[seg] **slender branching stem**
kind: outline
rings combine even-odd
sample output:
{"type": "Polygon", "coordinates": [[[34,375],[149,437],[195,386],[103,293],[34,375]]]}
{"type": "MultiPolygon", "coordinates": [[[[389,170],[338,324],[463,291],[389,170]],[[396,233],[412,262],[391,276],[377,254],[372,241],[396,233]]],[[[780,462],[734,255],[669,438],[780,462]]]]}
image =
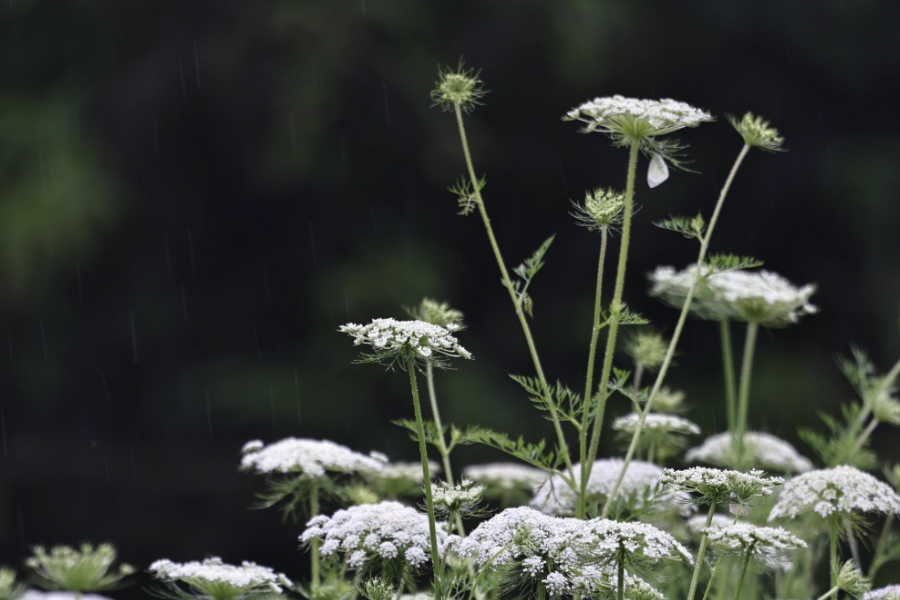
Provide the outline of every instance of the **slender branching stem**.
{"type": "Polygon", "coordinates": [[[893,514],[888,514],[886,518],[874,550],[869,572],[867,577],[873,582],[878,571],[884,562],[883,557],[884,550],[889,537],[893,520],[893,514]]]}
{"type": "MultiPolygon", "coordinates": [[[[608,237],[608,228],[604,226],[601,230],[601,238],[600,253],[598,263],[592,331],[589,349],[585,388],[583,399],[584,408],[579,436],[580,461],[583,466],[587,463],[587,433],[589,425],[589,420],[591,401],[593,394],[593,376],[598,337],[602,326],[600,320],[601,314],[602,284],[608,237]]],[[[586,494],[579,493],[576,514],[576,518],[586,518],[586,494]]]]}
{"type": "Polygon", "coordinates": [[[829,533],[830,537],[829,542],[830,542],[829,549],[830,564],[829,567],[831,575],[831,586],[836,588],[840,567],[838,553],[838,548],[837,544],[838,540],[838,526],[837,519],[832,517],[830,525],[830,529],[829,533]]]}
{"type": "Polygon", "coordinates": [[[736,397],[733,355],[730,331],[730,322],[724,318],[720,320],[720,328],[723,363],[725,379],[726,411],[728,431],[735,431],[735,403],[736,397]]]}
{"type": "MultiPolygon", "coordinates": [[[[609,393],[608,388],[612,367],[620,316],[623,309],[622,300],[626,270],[632,217],[637,160],[639,152],[639,141],[635,140],[630,147],[618,264],[612,300],[610,304],[607,340],[598,393],[589,450],[581,466],[581,479],[579,491],[579,506],[584,504],[591,470],[598,451],[606,404],[609,393]]],[[[587,403],[584,410],[588,411],[590,407],[587,403]]]]}
{"type": "Polygon", "coordinates": [[[478,573],[473,582],[469,597],[469,600],[473,600],[473,598],[477,593],[478,585],[483,577],[489,572],[491,566],[496,559],[511,546],[516,542],[510,541],[494,553],[485,564],[478,573]]]}
{"type": "Polygon", "coordinates": [[[820,596],[817,600],[825,600],[830,597],[836,594],[839,590],[839,588],[835,585],[824,594],[820,596]]]}
{"type": "Polygon", "coordinates": [[[564,458],[569,477],[574,480],[571,459],[562,429],[557,410],[552,398],[550,388],[545,377],[522,303],[516,293],[491,226],[481,194],[478,180],[476,176],[468,145],[461,107],[455,104],[455,111],[459,133],[468,172],[477,206],[487,233],[491,247],[499,268],[504,286],[506,287],[523,331],[535,369],[543,391],[544,397],[557,438],[560,453],[564,458]]]}
{"type": "MultiPolygon", "coordinates": [[[[320,540],[316,537],[312,537],[310,541],[311,579],[311,587],[314,592],[320,585],[320,565],[319,544],[320,540]]],[[[311,480],[309,503],[309,510],[310,518],[316,517],[319,513],[319,481],[314,476],[311,480]]]]}
{"type": "Polygon", "coordinates": [[[746,552],[743,562],[740,574],[739,579],[734,598],[734,600],[739,600],[743,585],[745,577],[749,564],[751,556],[752,550],[751,546],[746,552]]]}
{"type": "Polygon", "coordinates": [[[438,551],[436,525],[432,493],[431,479],[429,469],[424,427],[415,372],[414,357],[410,354],[407,358],[407,369],[409,373],[411,390],[413,398],[414,409],[423,474],[423,478],[429,524],[429,529],[431,545],[432,563],[434,571],[436,600],[440,600],[440,555],[438,551]]]}
{"type": "Polygon", "coordinates": [[[620,550],[617,563],[617,600],[624,600],[625,567],[624,552],[620,550]]]}
{"type": "Polygon", "coordinates": [[[434,371],[432,363],[427,363],[426,368],[426,379],[427,389],[433,417],[438,436],[437,440],[439,453],[441,453],[446,482],[453,487],[454,483],[453,475],[449,458],[449,454],[443,432],[442,422],[439,411],[436,395],[434,380],[434,371]]]}
{"type": "MultiPolygon", "coordinates": [[[[863,398],[864,402],[862,408],[851,425],[847,430],[847,436],[852,437],[856,435],[862,425],[871,413],[873,409],[873,403],[863,398]]],[[[881,378],[879,385],[873,394],[872,398],[877,398],[886,392],[900,374],[900,361],[897,361],[885,377],[881,378]]],[[[858,450],[862,444],[854,445],[854,450],[858,450]]]]}
{"type": "MultiPolygon", "coordinates": [[[[686,600],[693,600],[698,585],[700,573],[702,566],[708,540],[708,535],[705,530],[702,535],[693,573],[688,594],[686,600]]],[[[711,502],[704,529],[709,528],[716,508],[716,502],[711,502]]]]}
{"type": "Polygon", "coordinates": [[[701,600],[707,600],[709,594],[712,588],[713,583],[717,575],[720,566],[724,558],[724,555],[720,555],[716,561],[712,571],[703,596],[701,600]]]}
{"type": "Polygon", "coordinates": [[[751,320],[747,325],[745,344],[743,350],[742,365],[740,377],[738,403],[738,410],[735,436],[736,456],[738,465],[743,465],[744,459],[744,439],[747,428],[747,419],[749,403],[749,394],[756,340],[759,324],[751,320]]]}
{"type": "Polygon", "coordinates": [[[721,191],[707,230],[702,240],[697,262],[697,271],[695,281],[689,290],[665,356],[643,410],[639,414],[639,421],[634,433],[617,479],[608,497],[602,510],[601,516],[606,518],[611,503],[611,499],[615,497],[620,487],[625,474],[637,448],[639,439],[643,429],[647,414],[651,411],[654,400],[661,387],[673,358],[679,340],[697,287],[700,283],[702,266],[707,253],[710,240],[721,211],[722,206],[739,168],[751,147],[745,144],[742,148],[721,191]]]}

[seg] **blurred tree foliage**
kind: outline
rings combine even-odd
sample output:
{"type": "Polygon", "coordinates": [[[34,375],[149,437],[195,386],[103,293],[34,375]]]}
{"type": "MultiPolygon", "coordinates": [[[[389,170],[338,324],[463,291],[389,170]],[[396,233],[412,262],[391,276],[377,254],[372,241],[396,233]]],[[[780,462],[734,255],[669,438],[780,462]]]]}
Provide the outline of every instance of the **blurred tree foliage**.
{"type": "MultiPolygon", "coordinates": [[[[821,316],[761,339],[752,413],[756,424],[791,438],[795,422],[817,427],[813,411],[832,408],[848,393],[832,361],[858,343],[881,365],[898,356],[900,297],[900,174],[900,139],[892,90],[900,65],[900,4],[886,0],[633,2],[608,0],[418,2],[414,0],[222,2],[9,0],[0,7],[0,251],[0,343],[8,339],[9,359],[0,358],[0,409],[3,443],[0,459],[0,563],[18,563],[28,544],[113,540],[126,561],[141,565],[162,556],[188,561],[212,554],[294,570],[297,532],[283,529],[274,515],[245,511],[261,482],[235,473],[242,442],[293,435],[324,438],[409,459],[416,449],[388,420],[410,415],[403,379],[351,363],[356,351],[335,330],[341,323],[395,315],[426,296],[448,301],[465,313],[469,328],[461,337],[477,360],[437,378],[446,421],[479,422],[534,438],[548,434],[544,422],[522,410],[524,399],[505,373],[528,373],[528,359],[477,222],[459,217],[447,187],[463,170],[452,118],[428,107],[437,66],[465,62],[480,70],[490,94],[468,122],[478,170],[487,176],[486,199],[508,261],[516,265],[554,231],[558,236],[534,288],[536,334],[552,377],[577,383],[583,370],[597,240],[571,223],[569,202],[591,187],[624,185],[624,157],[599,136],[582,136],[559,116],[589,97],[614,94],[683,100],[718,114],[720,122],[685,134],[700,176],[678,173],[656,191],[641,187],[627,300],[664,331],[675,315],[643,295],[645,273],[662,262],[683,266],[694,254],[690,244],[648,224],[670,214],[708,212],[740,141],[720,116],[752,110],[771,120],[787,138],[788,155],[754,155],[740,174],[714,244],[724,251],[753,255],[797,283],[818,282],[821,316]]],[[[716,329],[694,323],[682,346],[672,384],[686,390],[691,406],[720,406],[718,371],[698,376],[698,365],[717,360],[716,329]]],[[[708,433],[721,428],[723,418],[711,408],[702,424],[708,433]]],[[[500,457],[468,448],[465,459],[500,457]]]]}

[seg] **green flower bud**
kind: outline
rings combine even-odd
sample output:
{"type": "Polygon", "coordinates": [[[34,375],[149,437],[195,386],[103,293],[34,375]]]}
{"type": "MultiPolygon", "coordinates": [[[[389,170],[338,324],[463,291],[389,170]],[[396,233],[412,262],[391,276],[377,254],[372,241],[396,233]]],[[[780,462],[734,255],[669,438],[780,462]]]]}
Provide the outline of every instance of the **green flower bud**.
{"type": "Polygon", "coordinates": [[[483,89],[481,81],[478,77],[479,73],[465,67],[461,61],[455,71],[449,68],[439,70],[439,78],[435,85],[435,89],[431,93],[431,97],[434,103],[432,106],[441,106],[442,110],[449,112],[458,107],[463,112],[469,113],[476,105],[483,104],[479,101],[487,92],[483,89]]]}
{"type": "Polygon", "coordinates": [[[777,129],[770,127],[769,122],[764,120],[760,117],[755,116],[747,112],[739,122],[733,115],[726,115],[729,121],[742,137],[744,141],[747,145],[759,148],[765,151],[774,152],[783,151],[782,145],[785,139],[779,135],[777,129]]]}
{"type": "Polygon", "coordinates": [[[614,226],[621,222],[624,205],[625,193],[610,189],[598,188],[593,191],[586,192],[583,206],[573,202],[575,212],[570,213],[576,220],[577,224],[586,227],[590,230],[599,231],[607,227],[614,226]]]}

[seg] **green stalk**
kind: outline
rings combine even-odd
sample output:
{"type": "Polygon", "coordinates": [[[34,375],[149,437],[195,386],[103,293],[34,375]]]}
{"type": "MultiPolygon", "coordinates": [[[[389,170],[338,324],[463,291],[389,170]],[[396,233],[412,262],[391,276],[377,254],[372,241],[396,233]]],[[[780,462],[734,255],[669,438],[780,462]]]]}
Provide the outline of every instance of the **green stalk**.
{"type": "Polygon", "coordinates": [[[489,572],[489,568],[496,559],[513,544],[516,542],[510,541],[494,553],[485,564],[478,573],[473,582],[471,591],[469,596],[469,600],[473,600],[473,598],[476,594],[478,584],[484,575],[489,572]]]}
{"type": "Polygon", "coordinates": [[[747,323],[747,329],[742,361],[739,389],[737,422],[736,426],[735,441],[737,464],[743,467],[744,457],[744,438],[747,427],[747,417],[749,402],[750,381],[752,376],[752,367],[755,349],[755,345],[759,324],[752,321],[747,323]]]}
{"type": "Polygon", "coordinates": [[[625,567],[623,553],[624,552],[620,551],[618,559],[617,588],[617,600],[624,600],[625,567]]]}
{"type": "MultiPolygon", "coordinates": [[[[863,406],[853,423],[848,427],[846,435],[849,437],[855,436],[857,432],[872,411],[872,403],[864,401],[863,406]]],[[[882,378],[877,390],[873,393],[876,398],[880,395],[886,392],[892,383],[900,374],[900,360],[893,366],[886,376],[882,378]]]]}
{"type": "MultiPolygon", "coordinates": [[[[601,232],[601,243],[598,264],[591,340],[589,350],[584,398],[584,407],[579,437],[580,460],[582,465],[587,464],[587,437],[589,410],[592,394],[597,343],[601,327],[600,319],[601,313],[602,283],[608,237],[607,227],[602,227],[601,232]]],[[[579,493],[576,514],[577,518],[586,518],[586,494],[579,493]]]]}
{"type": "MultiPolygon", "coordinates": [[[[321,584],[320,573],[319,539],[316,536],[310,539],[311,563],[311,577],[312,579],[311,586],[313,590],[317,590],[321,584]]],[[[319,481],[314,476],[311,480],[310,501],[310,518],[316,517],[319,513],[319,481]]]]}
{"type": "MultiPolygon", "coordinates": [[[[594,419],[589,451],[581,466],[581,481],[579,491],[579,507],[586,503],[587,486],[594,461],[597,455],[608,394],[608,388],[617,336],[627,262],[632,215],[637,159],[640,145],[638,141],[633,141],[630,148],[627,176],[622,229],[618,265],[613,296],[610,306],[610,314],[606,346],[598,394],[597,408],[594,419]]],[[[612,494],[607,500],[607,505],[613,496],[612,494]]]]}
{"type": "Polygon", "coordinates": [[[556,434],[560,452],[564,458],[569,477],[574,480],[571,460],[556,408],[553,403],[550,388],[545,377],[521,301],[515,294],[514,288],[491,226],[475,173],[468,145],[461,109],[457,103],[455,110],[459,133],[467,168],[478,208],[488,236],[490,244],[502,276],[502,280],[509,294],[524,334],[534,366],[544,394],[544,399],[549,410],[551,420],[556,434]]]}
{"type": "Polygon", "coordinates": [[[874,581],[878,571],[884,562],[882,557],[891,527],[894,515],[889,513],[886,518],[878,539],[874,552],[868,575],[869,581],[874,581]]]}
{"type": "MultiPolygon", "coordinates": [[[[708,536],[705,530],[701,537],[701,540],[689,589],[687,600],[693,600],[698,585],[700,572],[705,554],[708,536]]],[[[710,527],[716,506],[716,502],[711,502],[705,525],[705,529],[710,527]]]]}
{"type": "Polygon", "coordinates": [[[734,600],[739,600],[745,577],[749,564],[751,556],[751,549],[748,550],[744,559],[740,575],[738,584],[735,595],[734,600]]]}
{"type": "Polygon", "coordinates": [[[837,587],[838,574],[840,568],[838,556],[837,545],[838,536],[837,533],[837,519],[833,518],[831,520],[829,535],[830,535],[830,561],[831,583],[831,587],[837,587]]]}
{"type": "Polygon", "coordinates": [[[712,588],[712,585],[715,579],[723,559],[725,555],[720,555],[715,564],[706,587],[702,600],[707,600],[709,594],[712,588]]]}
{"type": "Polygon", "coordinates": [[[407,368],[409,372],[411,389],[412,393],[422,467],[430,536],[433,568],[435,580],[435,600],[441,600],[440,575],[440,556],[438,552],[436,525],[432,495],[432,490],[425,439],[424,422],[423,422],[415,373],[415,363],[412,354],[407,355],[407,368]]]}
{"type": "MultiPolygon", "coordinates": [[[[449,455],[443,433],[443,428],[436,397],[433,366],[430,362],[426,364],[426,380],[428,393],[433,416],[438,435],[438,450],[442,457],[443,466],[447,483],[451,486],[455,485],[452,473],[449,455]]],[[[464,535],[461,531],[460,535],[464,535]]]]}
{"type": "Polygon", "coordinates": [[[705,259],[711,237],[718,219],[725,198],[733,182],[736,173],[751,147],[745,144],[742,148],[728,176],[722,189],[705,235],[702,240],[697,262],[697,276],[686,298],[663,362],[660,367],[653,387],[644,408],[640,413],[638,425],[634,433],[617,480],[610,493],[602,510],[601,517],[606,518],[611,501],[619,490],[626,471],[634,455],[647,415],[651,411],[654,400],[664,380],[671,362],[688,314],[691,303],[700,280],[700,267],[705,259]]]}
{"type": "Polygon", "coordinates": [[[833,586],[831,589],[824,594],[820,596],[817,600],[825,600],[830,597],[836,594],[839,590],[838,586],[833,586]]]}
{"type": "Polygon", "coordinates": [[[720,322],[721,343],[722,347],[724,373],[725,375],[726,409],[728,431],[735,431],[735,383],[732,344],[730,333],[730,324],[728,320],[723,318],[720,322]]]}

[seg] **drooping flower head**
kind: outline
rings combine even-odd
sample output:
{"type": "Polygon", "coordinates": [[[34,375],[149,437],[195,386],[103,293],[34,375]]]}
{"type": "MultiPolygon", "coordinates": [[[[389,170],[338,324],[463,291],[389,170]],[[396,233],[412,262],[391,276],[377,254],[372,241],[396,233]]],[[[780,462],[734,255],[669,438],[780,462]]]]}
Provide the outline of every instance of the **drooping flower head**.
{"type": "Polygon", "coordinates": [[[368,326],[349,323],[340,327],[339,331],[353,336],[355,345],[370,345],[374,351],[369,354],[363,354],[359,362],[376,362],[392,367],[396,364],[405,369],[408,357],[419,363],[430,362],[436,366],[444,366],[448,357],[473,358],[471,354],[461,346],[451,332],[459,329],[459,325],[452,323],[446,328],[419,320],[399,321],[390,318],[373,320],[368,326]]]}
{"type": "Polygon", "coordinates": [[[784,150],[782,146],[784,141],[777,129],[771,127],[769,122],[751,113],[746,113],[740,121],[734,115],[726,115],[727,119],[741,136],[746,144],[770,152],[776,152],[784,150]]]}
{"type": "MultiPolygon", "coordinates": [[[[743,461],[752,467],[786,473],[801,473],[811,470],[813,466],[810,460],[799,454],[791,444],[773,435],[762,432],[746,432],[743,439],[744,448],[743,461]]],[[[702,462],[721,467],[734,468],[739,465],[734,453],[733,435],[728,431],[708,437],[700,446],[693,448],[686,453],[685,460],[689,462],[702,462]]]]}
{"type": "MultiPolygon", "coordinates": [[[[700,318],[714,320],[731,320],[752,322],[768,327],[781,327],[798,322],[799,317],[817,312],[817,308],[808,302],[816,287],[810,284],[798,288],[779,275],[766,271],[751,272],[743,270],[714,273],[705,278],[697,288],[690,309],[691,313],[700,318]]],[[[692,265],[681,271],[668,266],[658,267],[649,277],[652,287],[649,293],[676,308],[682,308],[696,277],[696,266],[692,265]]]]}
{"type": "Polygon", "coordinates": [[[790,568],[789,554],[794,550],[807,547],[806,542],[790,533],[782,528],[760,527],[749,524],[739,523],[722,526],[712,526],[706,529],[708,541],[716,552],[723,554],[748,554],[763,565],[772,568],[777,567],[790,568]]]}
{"type": "Polygon", "coordinates": [[[86,542],[77,548],[62,545],[52,547],[48,553],[43,546],[34,546],[33,555],[26,560],[26,566],[33,570],[35,576],[43,587],[74,592],[101,591],[118,587],[123,579],[135,571],[130,565],[124,564],[115,567],[117,552],[111,544],[106,543],[95,546],[86,542]]]}
{"type": "Polygon", "coordinates": [[[382,470],[384,463],[378,459],[355,452],[346,447],[327,440],[319,440],[287,438],[268,445],[258,440],[247,442],[242,449],[241,469],[266,474],[292,473],[311,478],[323,477],[328,473],[358,473],[382,470]]]}
{"type": "Polygon", "coordinates": [[[785,517],[793,519],[799,515],[811,511],[824,518],[833,516],[839,517],[862,513],[900,514],[900,496],[889,486],[870,475],[850,466],[839,466],[834,468],[810,471],[792,479],[786,483],[768,518],[769,521],[785,517]]]}
{"type": "Polygon", "coordinates": [[[173,591],[175,597],[196,596],[221,600],[231,600],[248,597],[267,592],[281,594],[285,587],[291,587],[292,583],[282,574],[275,573],[271,568],[261,566],[245,561],[240,566],[225,564],[219,557],[213,557],[200,562],[176,563],[164,558],[155,562],[148,568],[156,578],[168,584],[173,591]],[[187,586],[189,591],[186,595],[181,586],[187,586]]]}
{"type": "MultiPolygon", "coordinates": [[[[405,565],[418,569],[430,560],[431,547],[428,516],[395,501],[386,501],[375,504],[360,505],[336,511],[332,516],[319,515],[310,520],[300,538],[303,543],[316,538],[324,541],[320,548],[320,554],[325,557],[343,554],[349,568],[357,569],[382,564],[396,568],[405,565]]],[[[442,553],[456,538],[447,534],[447,525],[439,522],[437,532],[438,551],[442,553]]]]}

